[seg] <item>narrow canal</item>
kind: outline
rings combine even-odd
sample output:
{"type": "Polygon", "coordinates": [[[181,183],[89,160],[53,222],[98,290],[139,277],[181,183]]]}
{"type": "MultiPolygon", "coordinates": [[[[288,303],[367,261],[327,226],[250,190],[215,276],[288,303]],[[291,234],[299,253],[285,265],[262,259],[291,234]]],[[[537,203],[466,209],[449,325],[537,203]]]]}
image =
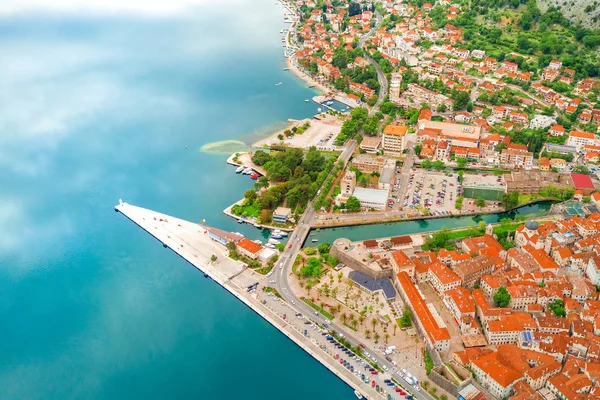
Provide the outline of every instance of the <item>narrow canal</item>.
{"type": "Polygon", "coordinates": [[[513,211],[494,214],[472,216],[454,217],[424,220],[395,222],[391,223],[322,229],[313,231],[305,246],[309,246],[324,243],[332,243],[336,238],[344,237],[353,241],[418,233],[422,232],[440,230],[444,228],[452,229],[472,226],[476,225],[481,221],[488,223],[496,223],[505,218],[509,218],[513,219],[517,216],[522,216],[526,218],[540,217],[548,214],[552,203],[548,201],[521,207],[513,211]],[[318,240],[314,244],[312,240],[318,240]]]}

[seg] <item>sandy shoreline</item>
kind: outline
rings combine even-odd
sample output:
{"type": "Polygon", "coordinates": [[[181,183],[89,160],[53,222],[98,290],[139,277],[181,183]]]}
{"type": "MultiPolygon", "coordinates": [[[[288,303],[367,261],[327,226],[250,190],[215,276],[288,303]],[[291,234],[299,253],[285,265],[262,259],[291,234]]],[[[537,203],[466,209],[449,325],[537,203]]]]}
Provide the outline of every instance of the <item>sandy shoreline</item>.
{"type": "Polygon", "coordinates": [[[310,86],[315,86],[313,87],[323,94],[327,94],[333,91],[307,74],[301,71],[292,60],[293,56],[286,59],[286,64],[289,69],[299,78],[305,82],[310,86]]]}

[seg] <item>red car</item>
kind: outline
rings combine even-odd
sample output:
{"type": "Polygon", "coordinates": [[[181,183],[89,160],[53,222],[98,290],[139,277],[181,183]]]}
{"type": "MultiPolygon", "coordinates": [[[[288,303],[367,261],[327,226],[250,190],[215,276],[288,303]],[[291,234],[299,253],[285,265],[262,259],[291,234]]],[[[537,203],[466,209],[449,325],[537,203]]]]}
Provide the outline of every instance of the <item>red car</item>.
{"type": "Polygon", "coordinates": [[[376,383],[374,380],[371,382],[372,387],[375,387],[376,383]]]}
{"type": "Polygon", "coordinates": [[[397,393],[401,393],[402,391],[403,390],[398,387],[397,386],[395,390],[397,393]]]}
{"type": "Polygon", "coordinates": [[[365,348],[365,345],[361,343],[358,345],[362,348],[365,348]]]}
{"type": "Polygon", "coordinates": [[[335,357],[336,360],[339,359],[339,354],[336,354],[335,357]]]}
{"type": "Polygon", "coordinates": [[[340,358],[340,360],[339,358],[340,364],[344,364],[343,363],[344,360],[340,358]]]}
{"type": "Polygon", "coordinates": [[[377,370],[373,369],[372,371],[371,369],[371,374],[376,375],[378,374],[377,370]]]}

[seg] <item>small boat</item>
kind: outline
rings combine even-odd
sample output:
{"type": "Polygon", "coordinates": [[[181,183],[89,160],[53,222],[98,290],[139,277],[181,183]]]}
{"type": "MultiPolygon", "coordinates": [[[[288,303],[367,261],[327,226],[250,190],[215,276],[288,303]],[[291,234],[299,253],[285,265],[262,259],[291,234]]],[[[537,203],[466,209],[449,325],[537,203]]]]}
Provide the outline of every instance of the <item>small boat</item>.
{"type": "Polygon", "coordinates": [[[354,392],[355,396],[359,399],[363,399],[363,397],[361,393],[356,390],[354,392]]]}
{"type": "Polygon", "coordinates": [[[280,33],[283,33],[285,31],[282,29],[281,28],[280,33]]]}
{"type": "Polygon", "coordinates": [[[291,68],[283,68],[283,71],[287,71],[291,68]]]}
{"type": "Polygon", "coordinates": [[[262,245],[262,241],[257,239],[258,240],[254,240],[255,243],[262,245]]]}
{"type": "Polygon", "coordinates": [[[243,174],[248,175],[253,173],[254,171],[253,172],[252,168],[247,168],[243,170],[243,174]]]}
{"type": "Polygon", "coordinates": [[[318,242],[318,239],[312,239],[312,241],[313,243],[318,242]]]}
{"type": "Polygon", "coordinates": [[[259,229],[262,229],[262,226],[256,223],[254,223],[253,226],[259,229]]]}
{"type": "Polygon", "coordinates": [[[260,174],[256,173],[253,174],[249,177],[253,180],[258,179],[260,176],[260,174]]]}
{"type": "Polygon", "coordinates": [[[282,239],[283,237],[282,235],[278,234],[273,234],[272,233],[271,238],[276,239],[282,239]]]}
{"type": "Polygon", "coordinates": [[[240,166],[234,171],[237,173],[241,173],[245,168],[244,166],[240,166]]]}
{"type": "Polygon", "coordinates": [[[308,104],[309,100],[310,99],[305,99],[305,103],[306,101],[308,104]]]}
{"type": "Polygon", "coordinates": [[[237,221],[239,224],[243,224],[244,222],[244,221],[240,219],[237,221]]]}
{"type": "Polygon", "coordinates": [[[275,86],[279,86],[283,84],[283,82],[279,82],[275,84],[275,86]]]}
{"type": "Polygon", "coordinates": [[[272,238],[271,237],[268,241],[269,244],[275,245],[280,243],[279,241],[272,238]]]}
{"type": "Polygon", "coordinates": [[[288,233],[280,230],[278,229],[274,229],[272,233],[273,235],[284,236],[284,237],[288,235],[288,233]]]}
{"type": "Polygon", "coordinates": [[[276,248],[274,247],[276,246],[270,243],[268,243],[264,246],[272,249],[276,248]]]}

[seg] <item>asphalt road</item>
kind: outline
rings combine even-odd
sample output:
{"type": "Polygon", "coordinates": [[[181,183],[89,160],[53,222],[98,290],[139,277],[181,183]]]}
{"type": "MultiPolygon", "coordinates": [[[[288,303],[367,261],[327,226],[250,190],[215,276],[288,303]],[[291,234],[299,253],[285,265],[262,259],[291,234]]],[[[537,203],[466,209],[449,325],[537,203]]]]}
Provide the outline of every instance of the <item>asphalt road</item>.
{"type": "MultiPolygon", "coordinates": [[[[375,104],[371,109],[369,113],[370,115],[374,114],[378,111],[380,106],[388,92],[388,84],[387,79],[385,74],[378,63],[373,59],[370,56],[367,52],[364,52],[366,59],[377,69],[378,80],[380,84],[379,96],[375,104]]],[[[361,37],[358,44],[359,48],[363,48],[365,41],[372,36],[379,27],[381,23],[382,19],[381,15],[376,11],[375,13],[377,21],[376,25],[366,34],[361,37]]]]}
{"type": "MultiPolygon", "coordinates": [[[[354,346],[358,345],[363,342],[354,336],[346,327],[337,324],[327,319],[303,301],[298,298],[291,288],[288,280],[292,273],[291,269],[294,261],[300,250],[304,241],[308,236],[310,229],[311,222],[316,214],[312,206],[312,200],[307,206],[304,214],[302,215],[296,228],[291,234],[287,245],[269,279],[276,281],[272,286],[276,288],[292,311],[291,315],[297,312],[301,313],[306,317],[310,316],[310,320],[318,324],[326,326],[330,329],[343,334],[348,341],[354,346]]],[[[384,379],[392,377],[399,382],[404,382],[398,374],[399,372],[398,368],[387,362],[382,354],[375,349],[366,347],[363,351],[377,357],[379,366],[387,368],[389,372],[379,375],[379,382],[383,382],[384,379]]],[[[348,143],[347,147],[337,159],[347,163],[354,151],[357,145],[356,141],[353,140],[348,143]]],[[[424,400],[432,400],[424,391],[417,391],[413,387],[411,391],[415,399],[424,400]]],[[[404,383],[405,387],[411,387],[405,383],[404,383]]]]}

